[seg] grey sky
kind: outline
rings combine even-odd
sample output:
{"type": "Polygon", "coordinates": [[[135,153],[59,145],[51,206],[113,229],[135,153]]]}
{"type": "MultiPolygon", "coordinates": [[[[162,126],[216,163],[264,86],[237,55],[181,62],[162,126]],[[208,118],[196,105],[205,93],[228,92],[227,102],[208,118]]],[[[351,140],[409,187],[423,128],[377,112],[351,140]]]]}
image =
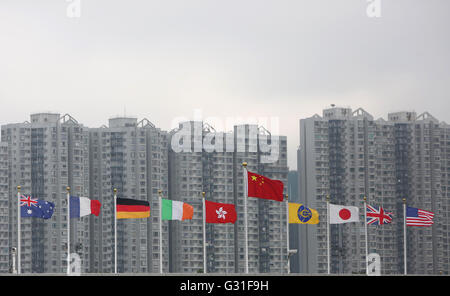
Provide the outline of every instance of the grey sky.
{"type": "Polygon", "coordinates": [[[223,1],[211,0],[130,0],[124,1],[102,0],[81,0],[81,18],[70,18],[66,16],[67,0],[0,0],[0,124],[26,121],[30,113],[46,111],[69,113],[85,126],[96,127],[107,123],[108,118],[123,114],[148,119],[163,129],[169,130],[175,117],[193,118],[195,109],[200,109],[204,117],[279,117],[279,132],[288,136],[290,168],[296,169],[296,148],[299,144],[298,120],[318,113],[331,104],[363,108],[376,117],[386,117],[388,112],[403,110],[428,111],[437,118],[450,123],[450,0],[381,0],[381,18],[369,18],[366,13],[367,0],[258,0],[223,1]]]}

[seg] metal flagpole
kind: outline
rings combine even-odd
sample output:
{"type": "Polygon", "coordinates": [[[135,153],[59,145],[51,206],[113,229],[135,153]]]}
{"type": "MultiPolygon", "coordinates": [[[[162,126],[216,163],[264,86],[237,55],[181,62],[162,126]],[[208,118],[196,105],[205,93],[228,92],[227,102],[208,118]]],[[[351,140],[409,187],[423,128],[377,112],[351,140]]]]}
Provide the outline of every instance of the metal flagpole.
{"type": "Polygon", "coordinates": [[[203,273],[207,273],[207,265],[206,246],[206,209],[205,196],[205,192],[202,192],[202,197],[203,195],[202,202],[203,213],[202,211],[203,226],[202,228],[203,230],[203,273]]]}
{"type": "Polygon", "coordinates": [[[162,190],[158,190],[159,200],[159,215],[160,219],[159,224],[159,247],[160,271],[161,275],[163,273],[163,269],[162,244],[162,190]]]}
{"type": "Polygon", "coordinates": [[[365,234],[365,243],[366,265],[366,275],[370,274],[369,273],[368,266],[368,237],[367,220],[367,205],[366,201],[367,199],[365,195],[364,198],[364,216],[365,234]]]}
{"type": "Polygon", "coordinates": [[[17,186],[17,273],[20,274],[21,272],[21,217],[20,198],[21,197],[20,194],[21,186],[17,186]]]}
{"type": "Polygon", "coordinates": [[[403,203],[403,209],[404,225],[404,238],[403,236],[404,242],[404,273],[406,276],[407,272],[407,256],[406,239],[406,199],[404,198],[402,199],[403,203]]]}
{"type": "Polygon", "coordinates": [[[287,249],[287,261],[288,259],[287,266],[287,272],[289,275],[290,271],[290,257],[289,240],[289,207],[288,198],[288,194],[286,194],[286,225],[287,249]]]}
{"type": "Polygon", "coordinates": [[[113,189],[114,193],[114,273],[117,274],[117,189],[115,188],[113,189]]]}
{"type": "Polygon", "coordinates": [[[70,187],[66,187],[67,193],[67,274],[70,274],[70,187]]]}
{"type": "Polygon", "coordinates": [[[248,186],[247,162],[243,162],[242,165],[243,165],[244,181],[244,211],[245,235],[245,273],[249,273],[248,258],[248,225],[247,210],[248,190],[247,186],[248,186]]]}
{"type": "Polygon", "coordinates": [[[330,274],[330,211],[329,202],[330,198],[328,194],[326,198],[327,202],[327,273],[330,274]]]}

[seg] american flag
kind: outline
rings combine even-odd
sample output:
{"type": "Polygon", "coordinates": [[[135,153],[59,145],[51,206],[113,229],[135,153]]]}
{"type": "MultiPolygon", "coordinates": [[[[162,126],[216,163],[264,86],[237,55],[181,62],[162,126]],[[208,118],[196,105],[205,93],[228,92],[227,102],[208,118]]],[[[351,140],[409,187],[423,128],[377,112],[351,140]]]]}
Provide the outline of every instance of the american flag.
{"type": "Polygon", "coordinates": [[[409,226],[432,226],[433,222],[434,213],[432,212],[416,208],[411,207],[407,207],[406,212],[406,225],[409,226]]]}
{"type": "Polygon", "coordinates": [[[366,221],[368,225],[379,225],[391,223],[392,219],[392,213],[387,212],[381,207],[367,205],[366,208],[366,221]]]}

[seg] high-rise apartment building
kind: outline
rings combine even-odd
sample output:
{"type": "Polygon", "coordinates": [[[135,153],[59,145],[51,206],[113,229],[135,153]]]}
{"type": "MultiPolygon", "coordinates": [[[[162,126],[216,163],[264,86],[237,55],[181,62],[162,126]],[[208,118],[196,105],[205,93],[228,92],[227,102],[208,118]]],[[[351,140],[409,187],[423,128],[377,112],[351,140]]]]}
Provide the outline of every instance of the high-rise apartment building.
{"type": "MultiPolygon", "coordinates": [[[[21,271],[26,273],[65,272],[67,264],[67,187],[70,186],[72,195],[84,195],[88,194],[86,169],[84,127],[68,114],[63,116],[53,113],[39,113],[31,115],[30,122],[3,125],[1,131],[2,141],[8,143],[9,189],[9,235],[10,247],[17,247],[17,186],[21,186],[21,194],[30,195],[35,198],[55,203],[55,209],[52,218],[47,220],[36,218],[21,218],[21,271]]],[[[82,219],[72,224],[78,232],[71,231],[71,251],[77,249],[83,263],[88,264],[89,245],[87,236],[89,231],[89,219],[82,219]]]]}
{"type": "MultiPolygon", "coordinates": [[[[235,126],[233,132],[226,133],[216,132],[214,128],[202,122],[186,122],[180,124],[179,128],[171,132],[170,171],[170,199],[185,201],[194,206],[194,216],[191,222],[172,221],[172,272],[203,272],[202,192],[205,192],[205,199],[217,202],[235,204],[238,216],[235,224],[206,224],[207,273],[245,273],[244,185],[244,172],[242,163],[247,161],[249,170],[284,182],[287,194],[287,150],[286,136],[273,137],[265,130],[255,125],[247,125],[235,126]],[[260,143],[266,143],[271,141],[276,142],[278,152],[276,159],[268,160],[271,154],[260,147],[260,143]],[[173,147],[174,142],[191,150],[178,151],[173,147]],[[184,139],[174,138],[184,133],[184,139]]],[[[251,198],[247,199],[248,224],[248,256],[249,272],[283,272],[287,271],[286,216],[285,203],[251,198]]]]}
{"type": "MultiPolygon", "coordinates": [[[[149,201],[151,210],[151,217],[144,219],[118,219],[117,224],[117,272],[122,273],[153,272],[158,273],[160,268],[159,235],[159,200],[158,191],[161,190],[163,197],[167,198],[168,190],[168,150],[167,133],[157,128],[146,118],[138,122],[136,118],[111,118],[108,126],[89,129],[90,181],[90,197],[99,200],[102,204],[101,215],[92,223],[91,242],[91,265],[90,272],[100,272],[107,273],[114,272],[115,257],[114,248],[114,207],[113,190],[117,188],[117,197],[149,201]]],[[[169,234],[167,224],[163,222],[162,228],[163,242],[163,272],[169,272],[169,234]]]]}
{"type": "Polygon", "coordinates": [[[301,263],[300,272],[309,273],[327,273],[326,197],[330,197],[330,203],[360,207],[360,222],[330,226],[331,257],[331,273],[365,273],[365,245],[363,197],[366,197],[368,204],[382,207],[395,215],[391,224],[379,226],[368,225],[368,252],[380,254],[382,274],[403,274],[403,197],[409,206],[435,211],[436,215],[435,224],[429,228],[407,227],[407,261],[409,274],[435,274],[441,272],[448,272],[448,255],[445,251],[448,234],[447,228],[448,206],[447,194],[444,190],[449,180],[447,174],[447,134],[450,128],[444,123],[440,123],[426,112],[418,116],[413,112],[403,112],[388,114],[388,120],[380,119],[374,120],[372,116],[361,108],[353,112],[350,108],[332,108],[323,110],[323,115],[300,120],[300,145],[298,163],[300,182],[300,201],[320,212],[321,222],[317,225],[304,225],[300,229],[300,253],[301,263]]]}
{"type": "Polygon", "coordinates": [[[8,147],[7,143],[0,142],[0,273],[6,273],[10,271],[10,250],[9,236],[9,197],[8,158],[8,147]]]}

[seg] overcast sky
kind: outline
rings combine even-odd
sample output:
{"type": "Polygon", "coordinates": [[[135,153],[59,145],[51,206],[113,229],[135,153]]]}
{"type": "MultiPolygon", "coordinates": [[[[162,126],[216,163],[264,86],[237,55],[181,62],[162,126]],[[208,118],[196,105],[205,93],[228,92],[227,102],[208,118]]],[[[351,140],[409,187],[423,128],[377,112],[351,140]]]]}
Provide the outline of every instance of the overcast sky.
{"type": "Polygon", "coordinates": [[[299,144],[299,119],[322,113],[322,109],[334,104],[355,109],[362,107],[376,118],[387,118],[387,113],[404,110],[422,112],[427,111],[442,121],[450,122],[450,0],[381,0],[381,17],[370,18],[365,11],[370,3],[366,0],[145,0],[81,0],[80,18],[72,18],[67,16],[68,0],[0,0],[0,124],[23,122],[29,119],[30,113],[43,112],[68,113],[89,128],[107,124],[109,118],[124,115],[148,119],[162,129],[169,130],[176,118],[193,119],[195,110],[200,110],[204,118],[263,118],[278,117],[279,133],[288,136],[288,161],[291,169],[296,169],[296,149],[299,144]]]}

